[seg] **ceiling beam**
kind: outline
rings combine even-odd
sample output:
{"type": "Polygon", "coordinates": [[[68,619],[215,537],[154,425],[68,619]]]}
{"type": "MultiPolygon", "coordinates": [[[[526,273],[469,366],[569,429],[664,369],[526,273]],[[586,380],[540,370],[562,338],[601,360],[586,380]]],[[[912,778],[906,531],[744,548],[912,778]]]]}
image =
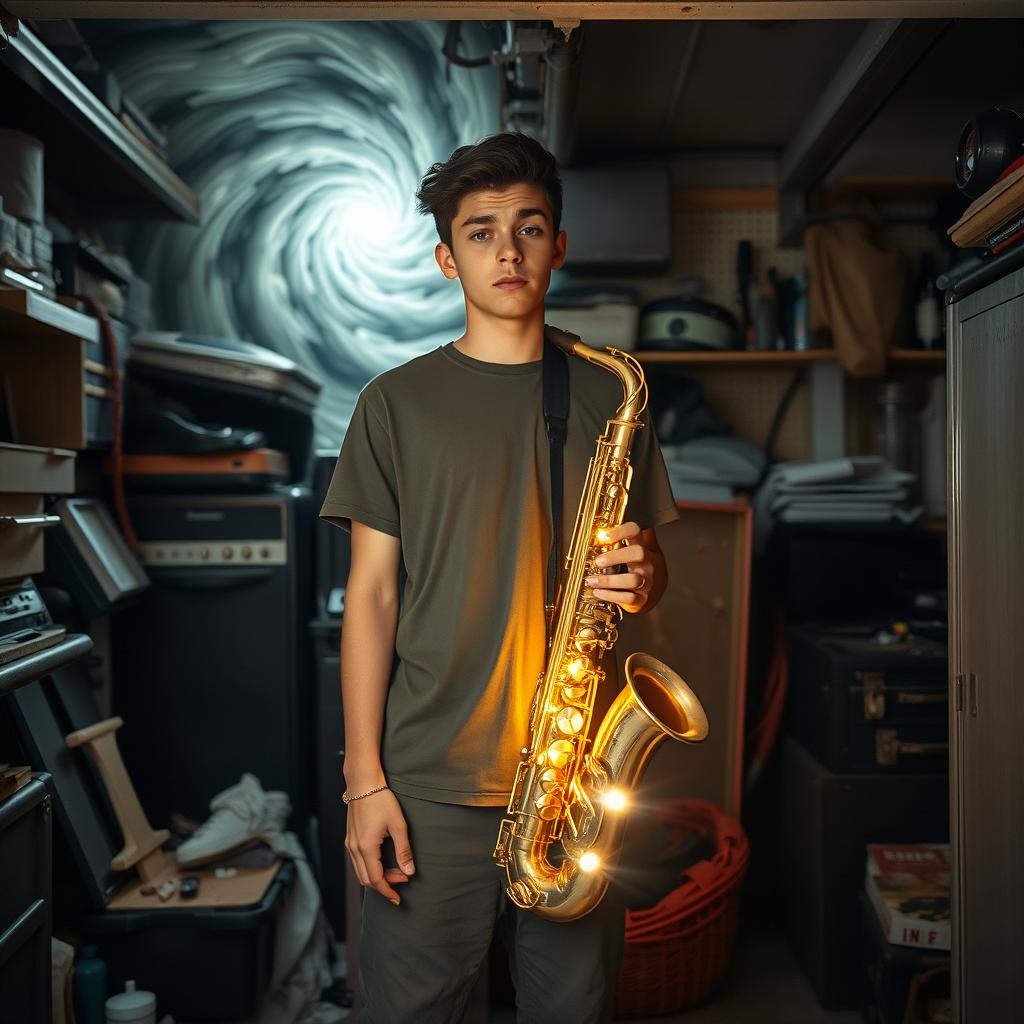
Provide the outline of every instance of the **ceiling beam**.
{"type": "Polygon", "coordinates": [[[800,245],[807,190],[818,184],[857,138],[950,23],[942,20],[884,19],[868,24],[779,157],[778,168],[778,186],[780,193],[779,241],[785,245],[800,245]]]}
{"type": "Polygon", "coordinates": [[[779,20],[907,18],[912,19],[985,18],[1020,18],[1021,0],[701,0],[666,2],[659,0],[427,0],[280,0],[271,3],[266,0],[2,0],[1,6],[18,18],[253,20],[303,19],[308,20],[507,20],[535,19],[570,20],[779,20]]]}

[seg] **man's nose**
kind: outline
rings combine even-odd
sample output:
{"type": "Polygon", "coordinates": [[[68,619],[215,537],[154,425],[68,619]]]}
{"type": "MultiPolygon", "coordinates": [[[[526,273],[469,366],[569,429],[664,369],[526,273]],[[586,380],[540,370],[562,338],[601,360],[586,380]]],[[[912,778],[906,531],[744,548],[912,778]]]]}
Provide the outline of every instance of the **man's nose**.
{"type": "Polygon", "coordinates": [[[505,260],[510,259],[518,262],[521,258],[521,253],[514,241],[510,240],[504,243],[500,248],[499,253],[499,260],[505,260]]]}

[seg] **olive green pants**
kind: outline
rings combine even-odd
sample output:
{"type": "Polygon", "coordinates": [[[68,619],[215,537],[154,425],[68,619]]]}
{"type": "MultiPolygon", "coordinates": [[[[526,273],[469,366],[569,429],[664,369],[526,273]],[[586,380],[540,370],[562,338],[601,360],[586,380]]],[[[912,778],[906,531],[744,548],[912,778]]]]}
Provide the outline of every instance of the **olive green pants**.
{"type": "Polygon", "coordinates": [[[504,894],[504,873],[493,861],[492,854],[504,808],[443,804],[397,795],[407,821],[416,872],[409,882],[396,887],[402,902],[397,908],[374,890],[366,890],[363,905],[360,956],[361,1024],[460,1024],[469,995],[501,915],[516,994],[518,1024],[603,1024],[612,1020],[612,1002],[624,941],[624,902],[620,891],[613,886],[595,911],[576,921],[556,924],[514,906],[504,894]]]}

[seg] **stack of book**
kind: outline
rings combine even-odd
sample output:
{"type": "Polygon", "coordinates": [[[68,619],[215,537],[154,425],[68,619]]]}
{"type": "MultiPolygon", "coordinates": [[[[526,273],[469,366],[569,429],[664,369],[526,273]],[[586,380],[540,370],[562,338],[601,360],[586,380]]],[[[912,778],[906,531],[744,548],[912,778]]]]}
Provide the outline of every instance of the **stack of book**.
{"type": "Polygon", "coordinates": [[[949,844],[868,844],[865,889],[890,944],[938,950],[949,950],[951,943],[950,908],[951,863],[949,844]]]}
{"type": "Polygon", "coordinates": [[[992,187],[970,205],[958,221],[947,230],[951,240],[958,246],[964,248],[985,247],[994,255],[1024,243],[1024,156],[1009,166],[992,187]]]}
{"type": "Polygon", "coordinates": [[[5,764],[0,766],[0,803],[11,796],[31,780],[31,770],[29,766],[14,766],[5,764]]]}

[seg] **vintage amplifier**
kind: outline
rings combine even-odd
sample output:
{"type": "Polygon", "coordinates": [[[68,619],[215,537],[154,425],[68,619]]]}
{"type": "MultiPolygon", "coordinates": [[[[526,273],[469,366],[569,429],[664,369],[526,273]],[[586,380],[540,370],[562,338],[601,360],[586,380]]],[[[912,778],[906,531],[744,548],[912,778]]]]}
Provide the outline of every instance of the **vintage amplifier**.
{"type": "Polygon", "coordinates": [[[878,624],[792,626],[789,633],[789,689],[787,713],[789,731],[829,769],[836,772],[946,772],[948,765],[947,645],[935,639],[907,634],[901,636],[878,624]]]}

